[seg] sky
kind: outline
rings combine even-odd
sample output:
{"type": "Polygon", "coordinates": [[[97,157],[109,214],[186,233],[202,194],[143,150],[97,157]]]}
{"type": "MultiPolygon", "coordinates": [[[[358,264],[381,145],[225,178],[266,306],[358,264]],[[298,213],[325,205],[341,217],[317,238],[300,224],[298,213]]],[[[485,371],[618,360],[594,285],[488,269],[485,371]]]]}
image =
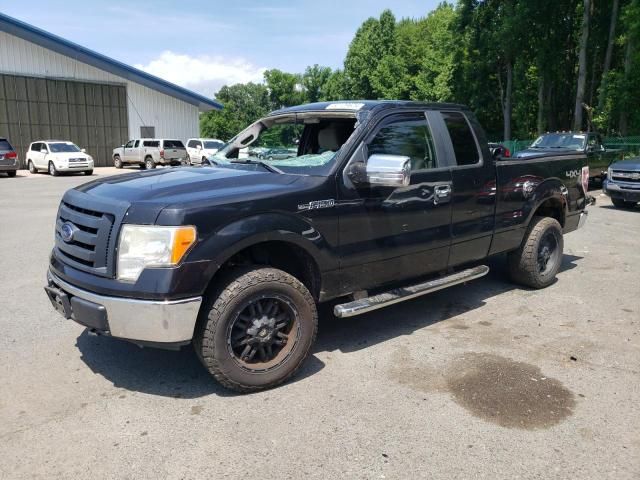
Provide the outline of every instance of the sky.
{"type": "Polygon", "coordinates": [[[209,0],[157,1],[147,0],[0,0],[0,11],[86,47],[208,96],[212,96],[222,85],[262,80],[264,70],[273,68],[300,73],[309,65],[318,64],[341,69],[349,43],[362,22],[372,16],[377,17],[386,8],[390,8],[398,19],[405,17],[420,18],[435,8],[440,0],[229,0],[225,1],[209,0]]]}

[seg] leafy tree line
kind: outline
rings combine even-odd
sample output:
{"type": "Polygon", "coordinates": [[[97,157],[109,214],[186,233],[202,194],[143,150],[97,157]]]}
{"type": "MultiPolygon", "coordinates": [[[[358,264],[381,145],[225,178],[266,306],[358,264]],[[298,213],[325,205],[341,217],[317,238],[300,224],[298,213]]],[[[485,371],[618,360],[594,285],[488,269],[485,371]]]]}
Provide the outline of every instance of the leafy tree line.
{"type": "Polygon", "coordinates": [[[215,97],[226,107],[222,112],[210,112],[201,116],[201,134],[227,139],[254,120],[274,109],[309,102],[345,99],[400,99],[463,103],[472,108],[493,139],[529,138],[545,130],[593,129],[608,134],[640,134],[640,0],[458,0],[457,4],[443,3],[423,18],[397,20],[389,9],[376,18],[370,18],[361,25],[350,44],[342,69],[312,65],[299,75],[274,69],[264,73],[264,84],[249,83],[222,87],[215,97]]]}

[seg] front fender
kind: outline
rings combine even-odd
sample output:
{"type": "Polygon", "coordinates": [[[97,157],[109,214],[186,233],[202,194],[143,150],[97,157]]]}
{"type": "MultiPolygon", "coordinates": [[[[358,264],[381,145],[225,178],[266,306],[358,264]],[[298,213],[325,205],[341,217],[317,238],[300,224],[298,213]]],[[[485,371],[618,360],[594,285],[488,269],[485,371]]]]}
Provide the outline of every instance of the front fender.
{"type": "Polygon", "coordinates": [[[263,213],[236,220],[216,230],[200,241],[197,246],[189,255],[189,261],[203,261],[208,260],[209,265],[204,274],[207,278],[207,284],[222,265],[234,255],[250,246],[269,241],[278,241],[288,243],[300,247],[312,257],[321,272],[338,269],[338,261],[332,253],[334,249],[322,233],[316,229],[308,219],[299,216],[282,213],[263,213]]]}

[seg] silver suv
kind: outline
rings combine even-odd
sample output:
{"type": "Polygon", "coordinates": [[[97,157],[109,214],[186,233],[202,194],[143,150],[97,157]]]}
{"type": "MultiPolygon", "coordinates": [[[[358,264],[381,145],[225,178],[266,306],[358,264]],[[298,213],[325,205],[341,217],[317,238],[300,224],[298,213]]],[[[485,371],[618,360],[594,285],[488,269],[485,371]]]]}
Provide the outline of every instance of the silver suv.
{"type": "Polygon", "coordinates": [[[7,139],[3,138],[0,138],[0,172],[5,172],[10,177],[15,177],[19,166],[18,160],[16,152],[7,139]]]}
{"type": "Polygon", "coordinates": [[[185,147],[181,140],[169,139],[141,139],[134,139],[119,147],[113,150],[114,167],[120,168],[128,164],[137,164],[143,169],[151,169],[156,167],[156,165],[181,165],[186,161],[187,155],[185,147]]]}

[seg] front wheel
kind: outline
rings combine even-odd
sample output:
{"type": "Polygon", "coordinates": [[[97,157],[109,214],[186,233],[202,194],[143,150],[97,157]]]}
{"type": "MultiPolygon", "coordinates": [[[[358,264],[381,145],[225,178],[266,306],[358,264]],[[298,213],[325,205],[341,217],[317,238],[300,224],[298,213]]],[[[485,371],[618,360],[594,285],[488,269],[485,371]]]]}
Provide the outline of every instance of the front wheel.
{"type": "Polygon", "coordinates": [[[517,283],[537,289],[544,288],[550,285],[555,281],[556,275],[560,268],[563,254],[563,241],[562,228],[556,219],[548,217],[534,217],[520,248],[508,254],[509,270],[511,279],[517,283]]]}
{"type": "Polygon", "coordinates": [[[224,284],[210,296],[201,313],[202,317],[194,339],[195,350],[205,367],[223,386],[239,392],[250,392],[266,389],[280,384],[296,373],[309,353],[317,332],[317,312],[315,303],[307,288],[294,277],[283,271],[272,268],[241,269],[231,273],[224,284]]]}
{"type": "Polygon", "coordinates": [[[85,174],[83,175],[89,176],[93,175],[93,170],[87,170],[83,172],[85,174]]]}
{"type": "Polygon", "coordinates": [[[59,176],[59,173],[54,164],[51,160],[48,165],[48,171],[50,175],[55,176],[59,176]]]}
{"type": "Polygon", "coordinates": [[[114,156],[114,165],[116,169],[121,169],[123,168],[123,164],[121,159],[119,155],[115,155],[117,156],[114,156]]]}

